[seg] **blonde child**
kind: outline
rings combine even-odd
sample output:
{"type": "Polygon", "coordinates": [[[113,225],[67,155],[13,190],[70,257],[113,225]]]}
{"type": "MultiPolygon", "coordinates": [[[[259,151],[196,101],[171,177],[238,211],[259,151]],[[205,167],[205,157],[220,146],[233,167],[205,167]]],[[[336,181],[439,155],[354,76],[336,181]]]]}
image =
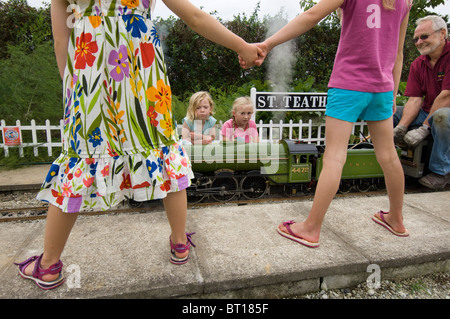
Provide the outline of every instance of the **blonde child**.
{"type": "Polygon", "coordinates": [[[202,91],[192,94],[187,111],[187,116],[183,119],[182,136],[183,140],[187,141],[193,144],[208,144],[215,140],[215,129],[216,119],[212,116],[214,113],[214,103],[212,98],[208,92],[202,91]]]}
{"type": "Polygon", "coordinates": [[[254,107],[252,102],[249,97],[241,97],[234,100],[232,108],[232,118],[228,120],[223,124],[221,132],[224,141],[235,141],[249,143],[254,142],[258,142],[259,138],[258,133],[255,122],[251,119],[254,112],[254,107]]]}
{"type": "Polygon", "coordinates": [[[346,159],[348,141],[354,123],[358,118],[367,121],[378,161],[383,169],[390,203],[389,213],[380,211],[373,216],[373,220],[398,236],[409,236],[403,222],[402,210],[404,189],[404,177],[402,168],[394,146],[393,137],[392,117],[403,61],[403,47],[410,9],[412,4],[410,0],[373,0],[369,1],[353,0],[321,0],[310,9],[296,17],[278,32],[258,45],[263,50],[262,57],[255,63],[260,64],[273,47],[305,33],[326,16],[339,8],[342,15],[342,24],[340,41],[332,74],[330,79],[326,115],[326,144],[323,169],[320,175],[312,208],[308,216],[304,222],[287,221],[279,225],[277,229],[280,235],[309,247],[318,247],[321,228],[326,212],[338,188],[344,163],[346,159]]]}
{"type": "MultiPolygon", "coordinates": [[[[90,209],[108,209],[120,203],[126,197],[141,201],[162,198],[171,229],[169,244],[171,254],[170,261],[175,264],[187,263],[191,242],[190,235],[185,232],[187,208],[186,190],[193,175],[186,153],[179,144],[172,118],[171,89],[164,68],[160,67],[163,63],[160,39],[151,19],[156,1],[137,1],[125,0],[112,2],[84,0],[51,0],[51,14],[56,58],[64,89],[65,125],[62,153],[53,164],[37,198],[49,202],[43,254],[32,257],[19,264],[19,273],[22,277],[33,280],[41,289],[51,289],[61,285],[64,280],[60,258],[79,211],[90,209]],[[75,15],[74,26],[68,24],[75,15]],[[69,6],[77,11],[73,16],[69,6]]],[[[259,50],[231,32],[213,17],[193,5],[187,0],[162,0],[164,4],[197,33],[242,55],[250,67],[257,58],[259,50]]],[[[153,248],[149,247],[149,257],[153,248]]]]}

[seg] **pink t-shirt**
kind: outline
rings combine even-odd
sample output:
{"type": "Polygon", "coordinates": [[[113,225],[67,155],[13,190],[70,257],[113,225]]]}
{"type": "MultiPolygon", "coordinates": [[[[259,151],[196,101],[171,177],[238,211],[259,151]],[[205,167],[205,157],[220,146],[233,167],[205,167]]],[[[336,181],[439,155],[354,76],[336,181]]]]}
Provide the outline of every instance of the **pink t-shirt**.
{"type": "Polygon", "coordinates": [[[221,134],[228,140],[232,141],[236,141],[248,143],[251,141],[255,143],[258,136],[258,132],[256,127],[256,123],[250,119],[248,126],[246,130],[241,129],[233,126],[233,119],[229,119],[223,124],[221,134]],[[249,138],[252,137],[252,139],[249,138]]]}
{"type": "Polygon", "coordinates": [[[399,34],[401,23],[410,9],[410,1],[400,0],[395,1],[395,10],[387,10],[383,8],[382,0],[345,0],[342,6],[342,24],[340,40],[331,77],[327,87],[367,92],[388,92],[394,89],[393,71],[398,49],[399,34]]]}

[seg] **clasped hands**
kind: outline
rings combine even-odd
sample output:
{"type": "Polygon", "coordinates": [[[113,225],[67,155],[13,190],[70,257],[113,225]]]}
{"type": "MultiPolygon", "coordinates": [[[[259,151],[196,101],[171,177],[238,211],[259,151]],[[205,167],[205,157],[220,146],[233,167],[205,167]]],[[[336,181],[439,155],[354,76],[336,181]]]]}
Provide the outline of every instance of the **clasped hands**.
{"type": "Polygon", "coordinates": [[[265,59],[267,55],[269,50],[266,44],[263,41],[262,43],[248,44],[246,48],[241,52],[238,53],[239,62],[240,66],[244,69],[248,69],[254,66],[261,66],[265,59]]]}

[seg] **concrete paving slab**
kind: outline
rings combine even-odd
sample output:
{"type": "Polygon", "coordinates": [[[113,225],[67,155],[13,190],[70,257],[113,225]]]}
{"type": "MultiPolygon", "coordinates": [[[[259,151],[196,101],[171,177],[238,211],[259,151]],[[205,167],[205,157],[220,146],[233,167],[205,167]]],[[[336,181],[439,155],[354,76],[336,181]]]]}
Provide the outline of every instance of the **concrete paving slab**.
{"type": "MultiPolygon", "coordinates": [[[[325,224],[336,232],[338,237],[344,240],[369,260],[371,264],[375,264],[386,268],[397,267],[409,262],[416,264],[423,263],[442,257],[448,258],[450,251],[450,223],[439,217],[442,213],[443,207],[433,207],[434,214],[427,213],[423,208],[419,209],[409,204],[405,204],[403,212],[406,227],[410,233],[410,237],[399,237],[391,235],[389,231],[373,222],[370,218],[379,210],[389,211],[389,205],[387,197],[365,197],[363,201],[359,198],[348,198],[344,200],[335,200],[330,208],[325,224]]],[[[405,196],[405,203],[413,202],[417,193],[405,196]]]]}
{"type": "MultiPolygon", "coordinates": [[[[327,273],[337,271],[345,273],[363,270],[368,261],[343,242],[328,230],[324,230],[324,249],[310,249],[281,237],[275,230],[280,221],[288,219],[300,211],[307,212],[310,206],[309,202],[293,203],[279,203],[275,205],[260,205],[224,207],[219,210],[206,210],[197,213],[201,221],[196,228],[200,229],[199,242],[204,244],[200,245],[196,250],[199,260],[199,265],[205,281],[205,293],[219,292],[225,290],[241,289],[245,287],[257,286],[315,278],[319,278],[327,273]]],[[[192,216],[190,221],[194,222],[196,218],[192,216]]]]}

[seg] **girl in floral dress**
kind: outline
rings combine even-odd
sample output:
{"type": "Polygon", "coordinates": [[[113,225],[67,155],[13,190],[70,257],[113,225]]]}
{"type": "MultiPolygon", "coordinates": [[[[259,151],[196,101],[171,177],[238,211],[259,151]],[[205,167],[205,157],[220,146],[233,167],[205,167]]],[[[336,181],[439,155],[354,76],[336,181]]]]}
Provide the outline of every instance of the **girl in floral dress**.
{"type": "MultiPolygon", "coordinates": [[[[55,51],[64,89],[64,131],[62,152],[52,165],[37,198],[49,202],[43,255],[32,257],[18,265],[20,276],[33,280],[43,289],[55,288],[63,282],[61,255],[70,232],[80,211],[95,209],[109,210],[128,197],[138,201],[163,199],[171,230],[170,241],[172,263],[179,264],[187,262],[191,242],[190,235],[185,233],[187,204],[185,191],[193,175],[188,157],[178,140],[172,114],[171,91],[158,32],[152,22],[155,0],[52,0],[51,7],[55,51]]],[[[258,55],[258,47],[249,44],[228,30],[215,19],[191,4],[188,0],[162,0],[168,7],[196,32],[236,52],[252,66],[258,55]]]]}

